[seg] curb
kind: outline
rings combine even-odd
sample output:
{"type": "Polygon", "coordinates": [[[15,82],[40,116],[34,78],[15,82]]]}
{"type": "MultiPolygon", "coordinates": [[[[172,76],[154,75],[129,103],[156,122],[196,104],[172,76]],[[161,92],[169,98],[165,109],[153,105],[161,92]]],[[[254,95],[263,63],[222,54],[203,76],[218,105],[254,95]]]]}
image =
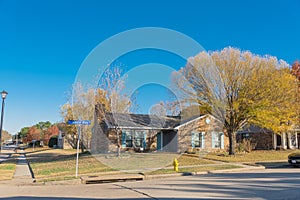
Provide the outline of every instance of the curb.
{"type": "Polygon", "coordinates": [[[261,170],[265,170],[265,166],[248,167],[250,166],[244,167],[241,164],[241,168],[237,168],[221,170],[212,170],[196,172],[190,172],[167,174],[150,175],[140,174],[122,175],[113,177],[105,176],[94,176],[89,179],[89,177],[81,177],[81,183],[84,184],[95,184],[106,183],[122,181],[122,182],[127,181],[135,181],[150,180],[168,178],[174,178],[184,176],[192,176],[199,175],[216,174],[229,173],[251,171],[261,170]],[[139,179],[131,178],[133,177],[137,177],[138,175],[139,179]],[[128,178],[125,177],[128,176],[128,178]]]}

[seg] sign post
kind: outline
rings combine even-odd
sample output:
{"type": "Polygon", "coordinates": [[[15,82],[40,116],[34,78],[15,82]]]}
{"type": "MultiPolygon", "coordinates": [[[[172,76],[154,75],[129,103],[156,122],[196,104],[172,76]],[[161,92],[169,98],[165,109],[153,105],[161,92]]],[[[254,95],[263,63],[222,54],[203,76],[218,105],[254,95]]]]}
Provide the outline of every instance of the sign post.
{"type": "Polygon", "coordinates": [[[78,169],[79,153],[79,146],[81,135],[81,125],[90,125],[91,123],[91,121],[89,120],[68,120],[68,124],[71,125],[78,125],[78,135],[77,146],[76,161],[76,172],[75,174],[77,179],[78,175],[78,169]]]}

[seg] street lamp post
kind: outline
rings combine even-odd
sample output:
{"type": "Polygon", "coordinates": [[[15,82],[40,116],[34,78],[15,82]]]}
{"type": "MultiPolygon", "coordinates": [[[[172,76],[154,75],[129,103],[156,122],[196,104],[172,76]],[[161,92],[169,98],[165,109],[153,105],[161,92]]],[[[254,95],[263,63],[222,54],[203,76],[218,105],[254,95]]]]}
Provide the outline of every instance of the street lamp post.
{"type": "Polygon", "coordinates": [[[7,92],[3,90],[1,93],[2,99],[2,106],[1,117],[0,132],[0,153],[2,149],[2,130],[3,124],[4,108],[4,101],[8,93],[7,92]]]}

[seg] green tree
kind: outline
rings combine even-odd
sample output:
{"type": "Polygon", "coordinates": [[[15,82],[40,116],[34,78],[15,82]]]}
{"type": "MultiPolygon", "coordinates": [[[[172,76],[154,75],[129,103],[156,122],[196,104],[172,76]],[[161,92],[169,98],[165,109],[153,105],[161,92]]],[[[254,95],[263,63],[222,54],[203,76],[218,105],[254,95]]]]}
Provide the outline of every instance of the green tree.
{"type": "Polygon", "coordinates": [[[35,125],[38,129],[43,130],[45,130],[51,127],[52,125],[50,121],[47,121],[43,122],[39,122],[39,123],[35,125]]]}
{"type": "Polygon", "coordinates": [[[198,105],[202,108],[206,108],[206,112],[211,114],[223,122],[223,126],[224,132],[229,136],[229,155],[235,154],[235,147],[236,133],[246,124],[253,123],[265,128],[270,129],[277,133],[280,133],[288,130],[295,119],[296,113],[295,77],[291,75],[289,65],[283,61],[271,56],[261,56],[255,55],[248,51],[241,51],[238,49],[229,47],[222,50],[208,53],[202,52],[188,60],[187,65],[177,73],[173,74],[173,80],[187,102],[198,105]]]}
{"type": "Polygon", "coordinates": [[[22,128],[21,128],[20,132],[20,136],[22,139],[26,138],[27,135],[29,131],[30,127],[24,127],[22,128]]]}

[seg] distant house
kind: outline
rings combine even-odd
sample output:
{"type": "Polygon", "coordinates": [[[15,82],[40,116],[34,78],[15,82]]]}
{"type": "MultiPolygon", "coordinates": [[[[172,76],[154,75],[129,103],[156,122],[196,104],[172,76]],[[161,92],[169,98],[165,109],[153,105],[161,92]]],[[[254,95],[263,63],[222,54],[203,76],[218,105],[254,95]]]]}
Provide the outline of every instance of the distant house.
{"type": "Polygon", "coordinates": [[[135,114],[106,113],[102,120],[99,121],[100,117],[96,110],[96,122],[93,131],[94,131],[92,141],[92,151],[102,153],[116,152],[118,144],[118,134],[119,136],[119,144],[122,151],[156,151],[179,152],[183,152],[191,148],[201,150],[217,150],[224,149],[228,144],[228,140],[220,128],[222,124],[211,115],[204,115],[196,116],[187,120],[181,120],[181,118],[177,116],[170,116],[160,117],[155,115],[135,114]]]}
{"type": "Polygon", "coordinates": [[[237,142],[241,142],[244,139],[251,139],[251,142],[255,144],[255,149],[288,149],[286,148],[293,149],[299,149],[300,131],[300,129],[296,127],[286,133],[278,134],[277,134],[272,131],[267,129],[261,128],[255,125],[250,125],[245,127],[237,133],[237,142]]]}

